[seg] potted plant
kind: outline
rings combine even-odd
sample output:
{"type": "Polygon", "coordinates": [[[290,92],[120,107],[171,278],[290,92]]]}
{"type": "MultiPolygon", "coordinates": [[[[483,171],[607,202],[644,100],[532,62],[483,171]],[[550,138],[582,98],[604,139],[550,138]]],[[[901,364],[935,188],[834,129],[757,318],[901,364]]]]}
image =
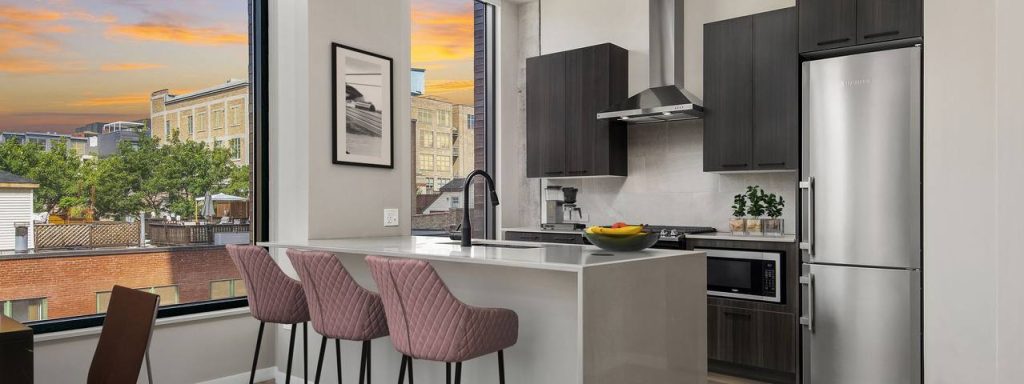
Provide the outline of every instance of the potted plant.
{"type": "Polygon", "coordinates": [[[747,200],[745,194],[738,194],[734,196],[734,204],[732,205],[733,217],[729,219],[729,225],[731,233],[735,235],[742,235],[746,234],[746,227],[745,220],[747,200]]]}
{"type": "Polygon", "coordinates": [[[781,218],[785,202],[784,198],[773,193],[770,193],[765,198],[765,209],[768,219],[763,219],[761,227],[766,236],[782,236],[784,233],[784,222],[781,218]]]}
{"type": "Polygon", "coordinates": [[[749,216],[748,220],[746,220],[746,232],[750,235],[762,235],[761,219],[765,212],[765,208],[764,201],[765,195],[759,186],[747,186],[746,198],[748,202],[748,207],[747,212],[749,216]]]}

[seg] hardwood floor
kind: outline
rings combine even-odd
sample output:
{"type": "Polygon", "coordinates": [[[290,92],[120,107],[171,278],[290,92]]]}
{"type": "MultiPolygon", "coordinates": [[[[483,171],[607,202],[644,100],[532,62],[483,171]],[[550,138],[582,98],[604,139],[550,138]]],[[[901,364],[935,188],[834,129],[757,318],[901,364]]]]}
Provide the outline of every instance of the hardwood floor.
{"type": "Polygon", "coordinates": [[[708,384],[768,384],[759,381],[736,377],[726,375],[712,372],[708,372],[708,384]]]}

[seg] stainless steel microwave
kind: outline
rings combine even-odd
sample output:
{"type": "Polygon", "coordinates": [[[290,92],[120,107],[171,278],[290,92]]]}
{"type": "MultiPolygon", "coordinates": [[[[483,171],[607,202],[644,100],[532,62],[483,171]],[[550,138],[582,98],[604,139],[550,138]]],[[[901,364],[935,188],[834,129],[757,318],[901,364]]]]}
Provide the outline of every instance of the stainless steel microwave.
{"type": "Polygon", "coordinates": [[[782,287],[780,283],[782,275],[781,253],[773,252],[746,251],[715,249],[699,249],[695,251],[704,251],[707,255],[707,278],[708,282],[707,295],[712,296],[780,303],[782,299],[782,287]]]}

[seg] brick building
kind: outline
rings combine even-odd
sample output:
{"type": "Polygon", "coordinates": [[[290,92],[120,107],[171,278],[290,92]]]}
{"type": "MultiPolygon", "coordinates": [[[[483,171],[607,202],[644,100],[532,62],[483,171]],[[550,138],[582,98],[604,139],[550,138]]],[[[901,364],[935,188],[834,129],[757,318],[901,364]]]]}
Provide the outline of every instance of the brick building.
{"type": "Polygon", "coordinates": [[[415,120],[416,144],[415,150],[416,158],[416,185],[417,193],[426,194],[437,192],[439,188],[455,178],[464,176],[474,169],[474,138],[473,134],[474,116],[474,107],[452,103],[442,99],[428,96],[414,96],[412,100],[412,115],[415,120]]]}
{"type": "Polygon", "coordinates": [[[153,136],[164,142],[176,132],[181,140],[191,140],[219,146],[225,146],[231,151],[232,159],[238,165],[249,165],[249,142],[250,126],[248,106],[249,102],[249,81],[233,79],[222,84],[182,95],[173,95],[166,89],[152,92],[150,104],[150,121],[153,136]]]}
{"type": "Polygon", "coordinates": [[[96,314],[105,310],[109,292],[114,284],[150,291],[161,296],[161,306],[240,296],[245,296],[245,287],[225,248],[221,246],[200,246],[167,250],[141,251],[137,249],[77,251],[61,251],[32,255],[0,254],[0,302],[5,314],[27,321],[96,314]]]}

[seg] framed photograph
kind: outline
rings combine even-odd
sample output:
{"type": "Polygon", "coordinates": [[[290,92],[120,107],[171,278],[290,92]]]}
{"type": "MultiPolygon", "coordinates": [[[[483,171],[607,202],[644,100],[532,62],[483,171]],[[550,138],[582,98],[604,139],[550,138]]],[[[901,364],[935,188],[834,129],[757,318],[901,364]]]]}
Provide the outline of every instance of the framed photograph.
{"type": "Polygon", "coordinates": [[[333,163],[386,168],[394,168],[393,143],[393,62],[391,58],[332,42],[332,87],[333,115],[332,119],[333,139],[333,163]]]}

